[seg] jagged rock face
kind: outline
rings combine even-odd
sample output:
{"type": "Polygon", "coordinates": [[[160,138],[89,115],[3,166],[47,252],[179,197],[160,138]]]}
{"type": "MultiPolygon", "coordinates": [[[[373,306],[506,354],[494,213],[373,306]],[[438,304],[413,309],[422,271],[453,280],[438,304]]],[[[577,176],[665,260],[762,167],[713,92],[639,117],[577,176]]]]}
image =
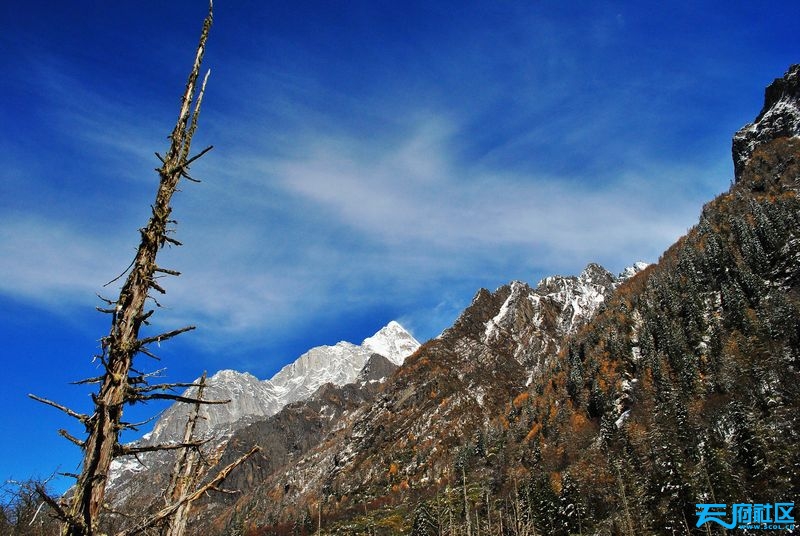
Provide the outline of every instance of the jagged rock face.
{"type": "MultiPolygon", "coordinates": [[[[358,375],[357,381],[340,387],[327,382],[305,400],[289,404],[274,415],[235,431],[215,466],[221,468],[232,462],[251,449],[253,445],[259,445],[261,450],[241,465],[226,481],[226,488],[246,491],[266,489],[265,483],[289,472],[287,468],[296,465],[310,449],[316,447],[347,420],[349,414],[373,402],[383,383],[399,366],[380,354],[373,354],[358,375]]],[[[219,532],[210,530],[215,518],[229,516],[228,509],[241,495],[208,496],[196,506],[196,516],[192,523],[193,534],[205,534],[219,532]]],[[[302,479],[282,478],[280,484],[286,492],[305,489],[307,483],[302,479]]],[[[249,504],[259,504],[259,493],[248,495],[249,504]]]]}
{"type": "MultiPolygon", "coordinates": [[[[308,399],[287,405],[274,415],[239,430],[232,436],[220,458],[217,467],[223,467],[237,459],[257,444],[262,450],[241,465],[225,482],[229,489],[251,490],[274,475],[285,471],[285,466],[294,464],[308,451],[319,444],[343,419],[349,413],[374,400],[383,379],[399,368],[385,357],[374,353],[358,377],[364,381],[340,386],[327,383],[321,386],[308,399]]],[[[198,512],[203,512],[203,519],[196,524],[202,525],[214,517],[214,512],[222,509],[224,504],[232,504],[238,497],[228,495],[207,500],[199,506],[198,512]]],[[[302,488],[303,482],[285,480],[283,486],[302,488]]],[[[198,529],[198,534],[204,533],[203,529],[198,529]]]]}
{"type": "Polygon", "coordinates": [[[437,339],[424,344],[388,381],[375,399],[342,414],[330,431],[316,446],[269,476],[239,499],[234,509],[252,519],[287,519],[322,496],[376,497],[385,493],[388,487],[410,478],[421,484],[429,483],[450,464],[452,451],[495,416],[497,408],[525,386],[526,370],[513,356],[499,354],[480,341],[486,322],[496,315],[507,294],[501,289],[498,293],[482,292],[460,319],[460,329],[450,329],[437,339]]]}
{"type": "Polygon", "coordinates": [[[485,322],[484,343],[498,349],[503,348],[529,369],[536,371],[545,357],[557,355],[560,349],[560,342],[566,336],[574,333],[593,317],[606,298],[620,284],[646,267],[646,263],[638,263],[626,269],[623,273],[616,277],[599,265],[592,263],[577,277],[554,276],[545,278],[532,290],[527,284],[516,281],[503,290],[507,297],[495,316],[485,322]]]}
{"type": "Polygon", "coordinates": [[[355,382],[356,384],[371,383],[383,383],[398,368],[397,364],[380,354],[374,353],[368,360],[357,377],[355,382]]]}
{"type": "MultiPolygon", "coordinates": [[[[269,384],[258,379],[251,374],[228,370],[222,370],[208,378],[204,398],[208,400],[231,400],[226,404],[204,406],[200,409],[203,419],[198,422],[197,435],[202,438],[211,435],[224,436],[243,424],[235,424],[245,418],[255,419],[264,418],[277,412],[280,408],[276,407],[278,403],[269,384]]],[[[144,439],[143,443],[153,445],[181,439],[190,408],[189,404],[174,404],[165,411],[150,434],[144,439]]],[[[192,396],[196,393],[196,389],[189,389],[186,394],[192,396]]]]}
{"type": "MultiPolygon", "coordinates": [[[[195,439],[209,439],[204,449],[205,455],[213,460],[219,457],[220,450],[234,431],[256,421],[263,419],[277,412],[275,399],[268,384],[259,380],[254,375],[224,369],[208,379],[203,398],[207,400],[230,400],[228,404],[203,405],[200,410],[201,419],[197,421],[195,439]]],[[[165,486],[175,458],[173,452],[149,452],[136,457],[123,457],[115,459],[112,463],[107,495],[110,503],[119,506],[135,496],[149,496],[150,490],[165,486]]],[[[135,442],[134,446],[152,446],[182,441],[186,422],[192,405],[176,403],[169,407],[157,422],[152,432],[135,442]]],[[[196,396],[196,388],[185,391],[185,396],[196,396]]]]}
{"type": "Polygon", "coordinates": [[[286,404],[307,398],[322,385],[329,382],[338,385],[343,385],[353,381],[372,353],[369,349],[346,342],[340,342],[332,346],[321,346],[310,350],[295,361],[285,367],[274,376],[270,382],[275,388],[280,400],[286,404]]]}
{"type": "MultiPolygon", "coordinates": [[[[321,386],[327,383],[342,385],[354,382],[372,355],[378,352],[397,366],[419,347],[419,342],[398,323],[393,321],[358,346],[348,342],[340,342],[332,346],[322,346],[313,348],[285,367],[269,380],[261,381],[251,374],[228,370],[219,371],[208,379],[204,397],[209,400],[231,400],[228,404],[204,406],[201,411],[203,419],[199,424],[198,434],[201,438],[212,434],[218,437],[225,437],[235,430],[257,420],[272,416],[289,403],[308,398],[321,386]]],[[[164,412],[151,433],[143,439],[143,443],[149,445],[175,441],[181,438],[190,407],[185,404],[175,404],[164,412]]],[[[186,396],[193,396],[196,391],[193,387],[185,392],[186,396]]]]}
{"type": "Polygon", "coordinates": [[[397,365],[402,364],[405,358],[413,353],[420,345],[399,323],[392,321],[374,335],[366,339],[358,346],[348,342],[340,342],[332,346],[322,346],[313,348],[277,373],[269,382],[277,399],[277,410],[289,403],[307,398],[321,386],[329,382],[339,386],[354,382],[371,355],[375,353],[381,354],[397,365]]]}
{"type": "Polygon", "coordinates": [[[800,135],[800,64],[795,64],[789,68],[783,78],[776,79],[765,89],[765,100],[763,108],[755,120],[741,129],[734,135],[732,147],[736,181],[740,179],[746,164],[756,148],[772,140],[782,137],[790,137],[800,135]]]}

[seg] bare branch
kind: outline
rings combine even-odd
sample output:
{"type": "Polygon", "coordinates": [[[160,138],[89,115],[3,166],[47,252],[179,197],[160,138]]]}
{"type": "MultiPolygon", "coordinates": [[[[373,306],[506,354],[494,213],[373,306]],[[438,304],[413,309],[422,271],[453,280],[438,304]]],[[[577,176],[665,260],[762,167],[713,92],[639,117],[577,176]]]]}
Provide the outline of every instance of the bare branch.
{"type": "Polygon", "coordinates": [[[170,275],[176,276],[180,276],[181,272],[164,268],[159,267],[155,267],[153,271],[163,273],[170,275]]]}
{"type": "Polygon", "coordinates": [[[138,371],[136,371],[140,376],[143,381],[148,378],[157,377],[162,377],[168,368],[164,367],[147,373],[143,373],[138,371]]]}
{"type": "Polygon", "coordinates": [[[53,509],[57,518],[66,523],[70,524],[74,523],[74,518],[71,516],[63,509],[61,504],[50,496],[41,484],[35,484],[35,490],[37,493],[48,506],[53,509]]]}
{"type": "Polygon", "coordinates": [[[143,468],[147,469],[149,467],[138,457],[140,456],[136,453],[134,453],[133,456],[136,460],[143,468]]]}
{"type": "Polygon", "coordinates": [[[35,400],[60,410],[72,417],[75,418],[85,424],[90,421],[91,417],[87,415],[78,413],[62,405],[47,399],[42,398],[32,394],[28,394],[29,397],[35,400]]]}
{"type": "Polygon", "coordinates": [[[178,246],[182,246],[183,244],[179,241],[168,236],[164,235],[163,237],[162,235],[163,240],[173,245],[178,246]]]}
{"type": "MultiPolygon", "coordinates": [[[[187,162],[183,164],[182,168],[187,170],[189,165],[203,156],[213,149],[213,146],[208,146],[199,153],[193,157],[187,160],[187,162]]],[[[210,74],[210,70],[209,73],[207,74],[210,74]]]]}
{"type": "Polygon", "coordinates": [[[142,393],[155,391],[162,390],[171,390],[175,388],[185,388],[200,387],[200,384],[196,383],[167,383],[163,384],[151,385],[148,384],[141,387],[134,387],[133,389],[138,393],[142,393]]]}
{"type": "Polygon", "coordinates": [[[69,434],[65,429],[61,429],[57,432],[63,437],[80,447],[83,448],[85,447],[85,442],[69,434]]]}
{"type": "Polygon", "coordinates": [[[148,424],[153,421],[159,417],[158,413],[152,417],[148,418],[147,420],[135,423],[120,422],[119,428],[120,430],[125,429],[134,430],[138,430],[138,428],[144,425],[148,424]]]}
{"type": "Polygon", "coordinates": [[[102,382],[104,378],[103,376],[98,376],[100,377],[95,377],[77,381],[73,382],[71,382],[71,385],[83,385],[88,384],[101,383],[102,382]]]}
{"type": "Polygon", "coordinates": [[[163,333],[155,336],[142,339],[139,339],[136,343],[139,348],[155,342],[155,343],[159,343],[167,340],[183,333],[189,331],[196,329],[196,326],[186,326],[186,327],[177,329],[172,331],[163,333]]]}
{"type": "Polygon", "coordinates": [[[171,400],[186,403],[197,403],[211,405],[227,404],[231,400],[207,400],[165,393],[154,393],[152,394],[139,396],[135,395],[130,397],[130,400],[140,401],[159,400],[171,400]]]}
{"type": "Polygon", "coordinates": [[[189,448],[197,448],[207,443],[210,439],[200,440],[191,442],[179,443],[173,443],[156,445],[139,447],[132,447],[120,445],[115,450],[115,456],[119,456],[130,455],[149,452],[184,449],[189,448]]]}
{"type": "Polygon", "coordinates": [[[168,161],[172,158],[177,159],[177,162],[182,162],[189,153],[192,139],[188,135],[187,128],[190,116],[190,108],[195,92],[196,84],[205,50],[206,42],[211,25],[213,21],[213,10],[210,4],[208,13],[204,21],[194,63],[190,73],[182,100],[180,112],[174,129],[171,135],[172,143],[170,150],[166,157],[168,161]]]}
{"type": "Polygon", "coordinates": [[[166,368],[162,368],[148,373],[143,372],[131,367],[130,372],[134,374],[128,376],[128,384],[131,386],[147,384],[149,378],[158,377],[162,377],[164,372],[166,371],[166,368]]]}
{"type": "Polygon", "coordinates": [[[136,260],[135,256],[134,258],[125,270],[117,276],[108,282],[103,285],[103,287],[107,287],[109,285],[122,278],[131,268],[134,264],[136,260]]]}
{"type": "Polygon", "coordinates": [[[140,347],[139,350],[142,353],[155,360],[159,361],[162,359],[161,358],[151,352],[146,348],[144,347],[140,347]]]}
{"type": "MultiPolygon", "coordinates": [[[[166,174],[171,174],[176,172],[180,172],[182,176],[187,177],[187,172],[189,165],[197,160],[206,154],[213,149],[213,146],[208,146],[196,155],[188,159],[187,161],[180,164],[176,167],[167,171],[166,174]]],[[[193,123],[192,130],[189,131],[192,136],[196,127],[194,118],[193,123]]],[[[206,74],[206,79],[209,73],[210,71],[206,74]]],[[[200,112],[196,109],[196,113],[200,112]]],[[[202,94],[200,98],[202,98],[202,94]]],[[[199,100],[198,105],[199,107],[199,100]]]]}
{"type": "Polygon", "coordinates": [[[155,282],[155,280],[151,280],[149,283],[150,288],[152,288],[158,292],[162,294],[166,294],[166,290],[155,282]]]}
{"type": "MultiPolygon", "coordinates": [[[[180,167],[176,170],[180,172],[181,176],[193,182],[198,183],[203,182],[188,175],[186,169],[180,167]]],[[[166,160],[156,151],[155,155],[161,162],[162,164],[166,165],[166,160]]],[[[156,171],[161,172],[161,168],[156,168],[156,171]]]]}
{"type": "Polygon", "coordinates": [[[154,314],[155,310],[149,310],[149,311],[138,316],[137,316],[136,320],[143,323],[147,324],[147,321],[152,314],[154,314]]]}
{"type": "MultiPolygon", "coordinates": [[[[189,144],[193,138],[194,134],[196,130],[201,107],[206,85],[211,72],[210,68],[205,74],[195,105],[194,112],[192,113],[191,124],[187,133],[187,140],[188,142],[185,148],[185,151],[182,155],[181,160],[185,160],[189,152],[189,144]]],[[[210,149],[210,147],[197,156],[187,161],[182,169],[187,171],[189,164],[201,156],[210,149]]]]}

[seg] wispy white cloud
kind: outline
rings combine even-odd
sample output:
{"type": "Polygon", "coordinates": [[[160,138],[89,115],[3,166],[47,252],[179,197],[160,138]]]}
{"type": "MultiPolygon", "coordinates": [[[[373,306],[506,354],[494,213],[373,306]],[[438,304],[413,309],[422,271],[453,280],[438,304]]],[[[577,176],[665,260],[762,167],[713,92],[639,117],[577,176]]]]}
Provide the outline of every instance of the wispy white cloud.
{"type": "Polygon", "coordinates": [[[119,257],[109,253],[103,236],[79,231],[68,222],[50,220],[40,215],[7,215],[0,220],[0,290],[5,294],[34,301],[41,305],[59,310],[67,309],[76,302],[86,304],[105,281],[111,279],[124,268],[119,257]]]}
{"type": "MultiPolygon", "coordinates": [[[[617,268],[643,257],[649,261],[692,224],[700,205],[673,177],[702,176],[702,170],[641,164],[647,175],[603,176],[594,181],[505,171],[484,165],[474,169],[459,157],[459,124],[441,115],[428,115],[401,135],[394,134],[395,144],[334,132],[296,139],[292,155],[217,154],[201,172],[211,178],[202,185],[189,185],[177,200],[180,237],[188,246],[166,253],[167,261],[186,274],[168,284],[167,309],[160,314],[165,322],[201,322],[220,343],[242,337],[258,339],[270,330],[290,329],[305,318],[394,303],[406,306],[410,324],[440,321],[427,305],[415,312],[413,303],[420,293],[440,292],[450,282],[498,281],[541,271],[579,270],[586,262],[600,260],[617,268]]],[[[81,220],[86,217],[77,209],[74,221],[52,220],[43,213],[7,218],[3,228],[3,291],[54,306],[97,290],[99,283],[109,279],[128,262],[118,252],[133,251],[129,233],[101,237],[81,220]],[[113,257],[108,254],[110,246],[118,251],[113,257]]],[[[105,194],[109,203],[120,202],[111,190],[105,194]]],[[[144,223],[128,218],[131,230],[144,223]]]]}
{"type": "Polygon", "coordinates": [[[431,124],[423,123],[405,142],[378,154],[363,150],[367,140],[338,141],[326,148],[324,142],[303,153],[304,157],[275,163],[282,188],[300,197],[303,204],[324,212],[375,243],[410,248],[406,253],[430,248],[432,258],[441,252],[478,256],[482,250],[492,257],[501,247],[538,247],[558,255],[589,256],[614,251],[623,256],[645,243],[663,243],[675,237],[678,230],[685,230],[688,214],[697,211],[697,200],[687,195],[681,180],[692,181],[704,174],[701,169],[689,169],[655,163],[641,166],[648,175],[627,174],[614,179],[608,175],[580,181],[570,177],[548,176],[488,169],[485,165],[476,171],[458,160],[451,142],[455,128],[441,128],[442,121],[436,117],[431,124]]]}
{"type": "MultiPolygon", "coordinates": [[[[400,311],[407,322],[424,333],[436,332],[480,284],[501,284],[512,278],[531,279],[554,272],[575,272],[589,261],[601,261],[614,270],[641,258],[651,261],[694,222],[707,192],[686,185],[716,183],[704,166],[666,164],[631,146],[617,165],[605,154],[596,164],[558,172],[559,154],[536,153],[521,166],[506,164],[531,147],[571,151],[597,140],[597,152],[609,148],[601,135],[617,122],[609,110],[566,110],[551,121],[489,136],[488,150],[474,150],[474,134],[492,108],[485,102],[469,113],[429,100],[417,108],[398,104],[394,95],[379,103],[373,118],[368,112],[354,124],[346,110],[323,112],[294,102],[281,92],[276,98],[285,104],[278,126],[258,124],[245,108],[204,117],[219,148],[195,167],[204,184],[186,186],[175,202],[179,236],[186,246],[166,253],[165,263],[185,273],[167,284],[163,323],[202,323],[205,343],[222,347],[234,340],[260,340],[278,332],[288,332],[316,317],[381,307],[400,311]]],[[[108,181],[120,168],[130,177],[152,177],[152,147],[160,141],[153,117],[163,115],[156,105],[143,114],[63,74],[49,62],[39,72],[49,82],[50,108],[57,132],[67,130],[84,155],[106,154],[101,166],[90,166],[79,187],[92,195],[70,195],[59,208],[57,198],[49,206],[9,212],[3,222],[0,269],[1,291],[55,308],[89,298],[128,263],[152,193],[138,180],[122,185],[108,181]],[[95,226],[86,220],[100,205],[108,208],[95,226]]],[[[314,80],[294,77],[288,82],[294,92],[298,83],[318,93],[314,80]]]]}

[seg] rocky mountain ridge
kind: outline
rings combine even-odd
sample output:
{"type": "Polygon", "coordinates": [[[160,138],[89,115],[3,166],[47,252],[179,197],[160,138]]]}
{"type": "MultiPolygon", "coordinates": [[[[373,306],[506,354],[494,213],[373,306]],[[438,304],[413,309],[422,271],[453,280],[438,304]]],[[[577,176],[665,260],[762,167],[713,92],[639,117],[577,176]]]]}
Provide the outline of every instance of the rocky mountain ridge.
{"type": "MultiPolygon", "coordinates": [[[[212,400],[231,400],[228,404],[205,407],[198,433],[200,437],[211,435],[224,436],[256,419],[269,417],[289,403],[307,398],[324,384],[344,385],[355,381],[372,354],[378,353],[399,365],[420,346],[419,342],[396,321],[392,321],[372,336],[367,338],[359,345],[343,341],[331,346],[320,346],[311,349],[283,368],[268,380],[259,380],[250,373],[231,370],[222,370],[208,378],[205,398],[212,400]]],[[[151,433],[144,440],[146,444],[158,444],[176,440],[181,437],[189,408],[184,404],[175,404],[164,412],[151,433]]],[[[194,394],[194,389],[190,389],[185,393],[190,396],[194,394]]]]}
{"type": "Polygon", "coordinates": [[[790,67],[782,78],[775,79],[765,90],[764,104],[761,111],[753,122],[746,125],[734,135],[732,145],[735,175],[736,181],[740,178],[748,161],[757,147],[777,138],[787,137],[795,137],[800,135],[800,63],[790,67]]]}
{"type": "Polygon", "coordinates": [[[560,349],[559,341],[566,336],[575,332],[594,316],[605,300],[617,287],[647,267],[647,263],[640,261],[628,267],[616,277],[598,264],[591,263],[577,276],[552,276],[544,278],[533,288],[523,282],[515,281],[508,284],[508,296],[496,315],[485,323],[483,342],[490,346],[507,343],[513,340],[513,356],[525,366],[533,371],[538,369],[545,357],[557,355],[560,349]]]}
{"type": "Polygon", "coordinates": [[[276,397],[275,407],[282,407],[289,403],[307,398],[323,384],[343,385],[354,382],[371,355],[376,353],[382,355],[398,366],[419,347],[419,343],[397,321],[392,321],[374,335],[365,339],[359,346],[346,342],[340,342],[333,346],[322,346],[311,349],[293,362],[287,365],[268,381],[276,397]]]}
{"type": "MultiPolygon", "coordinates": [[[[416,363],[404,374],[392,376],[390,385],[383,385],[412,352],[420,346],[397,322],[391,322],[359,346],[345,342],[311,349],[266,382],[246,373],[224,370],[208,379],[207,399],[235,399],[235,405],[209,406],[203,434],[217,438],[207,448],[208,459],[220,468],[256,444],[267,450],[246,463],[232,480],[250,489],[255,497],[273,488],[286,490],[280,508],[291,508],[299,494],[333,486],[337,475],[349,474],[348,464],[362,465],[356,454],[376,444],[397,442],[400,448],[408,448],[408,437],[436,436],[430,425],[443,421],[451,423],[449,443],[455,444],[472,428],[485,426],[493,417],[494,408],[509,394],[522,391],[547,355],[554,355],[562,338],[587,323],[614,289],[647,266],[638,262],[616,277],[597,264],[590,264],[577,276],[552,276],[541,280],[535,288],[517,280],[492,292],[482,289],[453,325],[426,346],[447,348],[447,363],[418,377],[420,364],[429,364],[428,358],[416,363]],[[407,430],[388,437],[380,433],[383,419],[398,420],[400,415],[407,420],[407,430]],[[277,391],[288,401],[280,411],[273,411],[277,391]],[[435,422],[424,417],[438,403],[435,422]],[[481,366],[465,365],[464,356],[481,366]],[[455,372],[459,381],[451,381],[450,375],[455,372]],[[414,409],[398,412],[410,404],[414,409]]],[[[116,496],[119,507],[136,497],[152,496],[163,483],[171,466],[171,455],[149,455],[146,468],[136,460],[124,458],[115,463],[116,470],[109,495],[116,496]]],[[[188,408],[178,403],[166,411],[146,440],[147,444],[163,443],[179,439],[188,408]]],[[[204,504],[203,524],[228,516],[225,504],[211,501],[204,504]]],[[[381,476],[370,462],[368,472],[358,477],[368,484],[381,476]]],[[[442,455],[445,463],[448,450],[432,449],[442,455]]]]}

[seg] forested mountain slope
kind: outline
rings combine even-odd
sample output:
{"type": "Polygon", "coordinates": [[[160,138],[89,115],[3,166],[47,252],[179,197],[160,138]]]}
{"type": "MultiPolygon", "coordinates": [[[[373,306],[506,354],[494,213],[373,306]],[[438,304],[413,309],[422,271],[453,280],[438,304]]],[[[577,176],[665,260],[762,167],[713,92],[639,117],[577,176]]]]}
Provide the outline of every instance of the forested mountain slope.
{"type": "Polygon", "coordinates": [[[699,224],[664,254],[660,262],[618,290],[601,313],[571,342],[545,379],[537,384],[526,407],[514,422],[514,430],[529,429],[522,445],[533,452],[532,478],[541,493],[537,510],[541,518],[557,516],[565,523],[564,532],[578,530],[578,513],[582,513],[584,527],[612,526],[615,533],[686,532],[695,527],[695,503],[759,503],[793,501],[800,489],[798,444],[800,323],[798,284],[800,269],[800,205],[797,195],[800,179],[800,139],[774,139],[756,150],[732,190],[706,205],[699,224]],[[561,504],[573,504],[575,516],[556,515],[561,504]]]}
{"type": "Polygon", "coordinates": [[[699,223],[655,264],[619,288],[596,317],[565,345],[560,357],[533,387],[522,409],[511,416],[511,433],[527,476],[526,507],[538,529],[550,533],[706,533],[709,527],[696,528],[695,503],[765,503],[794,501],[800,489],[798,440],[800,325],[800,140],[798,136],[798,65],[768,89],[765,107],[756,122],[736,134],[738,141],[754,134],[731,189],[704,207],[699,223]]]}

